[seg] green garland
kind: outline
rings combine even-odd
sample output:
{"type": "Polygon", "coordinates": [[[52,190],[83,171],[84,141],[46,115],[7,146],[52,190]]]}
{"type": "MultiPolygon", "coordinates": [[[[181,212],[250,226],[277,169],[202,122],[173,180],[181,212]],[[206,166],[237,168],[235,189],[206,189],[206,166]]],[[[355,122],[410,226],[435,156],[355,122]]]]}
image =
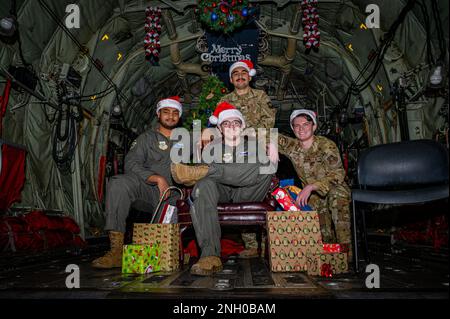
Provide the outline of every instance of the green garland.
{"type": "Polygon", "coordinates": [[[228,93],[226,88],[222,81],[216,76],[210,76],[207,80],[203,85],[202,91],[199,97],[199,101],[197,106],[191,110],[189,114],[186,118],[184,122],[184,127],[190,131],[193,127],[193,120],[201,120],[202,129],[206,127],[210,116],[216,107],[218,103],[223,96],[228,93]]]}
{"type": "Polygon", "coordinates": [[[248,0],[198,0],[198,12],[200,21],[212,30],[219,32],[230,33],[245,24],[248,16],[252,14],[253,10],[248,7],[248,0]]]}

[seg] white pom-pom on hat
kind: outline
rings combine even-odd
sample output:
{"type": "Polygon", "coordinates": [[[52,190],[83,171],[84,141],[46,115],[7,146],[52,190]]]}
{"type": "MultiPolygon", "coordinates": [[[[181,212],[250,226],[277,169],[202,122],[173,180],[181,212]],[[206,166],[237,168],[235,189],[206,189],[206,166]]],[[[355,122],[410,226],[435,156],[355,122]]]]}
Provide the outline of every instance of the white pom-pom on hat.
{"type": "Polygon", "coordinates": [[[217,125],[218,122],[218,118],[216,116],[212,115],[209,117],[209,122],[213,125],[217,125]]]}
{"type": "Polygon", "coordinates": [[[246,69],[249,73],[250,76],[252,77],[256,75],[256,71],[254,68],[254,66],[251,60],[241,60],[239,61],[234,63],[230,66],[229,70],[229,74],[230,78],[234,69],[238,67],[242,67],[246,69]]]}
{"type": "Polygon", "coordinates": [[[234,107],[234,106],[227,102],[222,102],[217,105],[217,106],[213,113],[209,118],[209,122],[214,125],[219,125],[228,118],[235,117],[240,119],[244,127],[245,127],[245,121],[241,112],[234,107]]]}

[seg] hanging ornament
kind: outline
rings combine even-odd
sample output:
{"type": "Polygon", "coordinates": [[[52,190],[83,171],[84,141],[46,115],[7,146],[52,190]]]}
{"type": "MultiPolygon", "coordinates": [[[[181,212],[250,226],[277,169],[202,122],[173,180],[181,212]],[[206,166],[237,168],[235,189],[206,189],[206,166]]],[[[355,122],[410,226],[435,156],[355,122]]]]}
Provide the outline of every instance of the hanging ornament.
{"type": "Polygon", "coordinates": [[[227,18],[227,20],[231,23],[234,21],[235,17],[233,15],[229,15],[227,18]]]}
{"type": "Polygon", "coordinates": [[[211,91],[206,97],[206,100],[209,100],[213,98],[214,96],[214,92],[211,91]]]}
{"type": "Polygon", "coordinates": [[[153,66],[159,65],[159,57],[161,49],[160,41],[161,25],[161,9],[157,7],[148,7],[145,11],[146,18],[144,27],[146,34],[144,38],[144,47],[145,57],[153,66]]]}
{"type": "Polygon", "coordinates": [[[215,22],[216,20],[217,22],[218,16],[215,12],[214,12],[212,12],[211,15],[211,21],[215,22]]]}
{"type": "Polygon", "coordinates": [[[241,13],[243,17],[247,17],[248,15],[248,9],[247,8],[243,8],[242,11],[242,13],[241,13]]]}
{"type": "Polygon", "coordinates": [[[228,91],[224,88],[222,88],[221,91],[222,94],[224,94],[228,91]]]}
{"type": "Polygon", "coordinates": [[[213,8],[216,8],[217,7],[217,3],[215,2],[213,2],[212,5],[213,8]]]}
{"type": "Polygon", "coordinates": [[[319,18],[318,10],[317,5],[317,0],[302,0],[301,5],[303,12],[302,21],[304,33],[303,34],[303,42],[305,45],[306,50],[305,53],[309,54],[312,48],[317,53],[320,45],[320,32],[318,28],[319,18]]]}
{"type": "Polygon", "coordinates": [[[221,5],[220,7],[220,11],[225,14],[228,14],[229,10],[227,6],[225,5],[221,5]]]}

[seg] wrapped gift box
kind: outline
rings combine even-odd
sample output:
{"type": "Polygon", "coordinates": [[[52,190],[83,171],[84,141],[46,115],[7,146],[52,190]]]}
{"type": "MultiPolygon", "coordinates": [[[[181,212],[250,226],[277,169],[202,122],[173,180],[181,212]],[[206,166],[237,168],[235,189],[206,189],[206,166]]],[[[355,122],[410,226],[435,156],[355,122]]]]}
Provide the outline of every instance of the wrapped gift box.
{"type": "Polygon", "coordinates": [[[318,254],[322,252],[322,239],[320,231],[319,218],[316,211],[275,211],[271,212],[267,212],[267,223],[269,242],[269,247],[271,268],[273,272],[296,271],[307,271],[307,260],[308,254],[318,254]]]}
{"type": "Polygon", "coordinates": [[[272,194],[277,201],[280,205],[285,211],[314,211],[309,205],[302,206],[300,207],[296,204],[295,200],[301,191],[301,189],[295,186],[287,186],[283,188],[277,188],[272,194]]]}
{"type": "Polygon", "coordinates": [[[158,244],[153,245],[123,245],[122,268],[122,273],[135,273],[142,274],[154,272],[159,271],[161,268],[160,263],[161,261],[159,252],[160,248],[158,244]]]}
{"type": "Polygon", "coordinates": [[[177,209],[175,206],[167,204],[165,204],[162,211],[161,215],[158,222],[162,224],[175,224],[178,222],[178,218],[177,209]]]}
{"type": "Polygon", "coordinates": [[[160,259],[161,271],[170,272],[178,270],[180,266],[180,233],[179,224],[153,224],[135,223],[133,230],[133,244],[152,245],[157,243],[160,247],[160,259]]]}
{"type": "Polygon", "coordinates": [[[331,266],[332,273],[335,274],[345,273],[348,272],[348,261],[346,253],[328,253],[324,254],[308,255],[307,260],[307,269],[308,275],[319,276],[321,275],[321,270],[323,266],[327,264],[331,266]]]}
{"type": "Polygon", "coordinates": [[[283,258],[278,258],[277,261],[276,261],[271,264],[271,268],[273,272],[296,272],[307,271],[307,265],[306,258],[297,259],[296,263],[291,260],[283,260],[283,258]]]}
{"type": "Polygon", "coordinates": [[[290,195],[288,191],[282,188],[277,188],[276,190],[272,192],[272,194],[277,201],[285,211],[300,211],[300,208],[296,206],[294,201],[290,195]]]}
{"type": "MultiPolygon", "coordinates": [[[[316,233],[308,233],[308,235],[303,235],[299,237],[300,247],[300,248],[299,252],[305,257],[309,256],[310,255],[315,255],[323,253],[322,243],[321,238],[321,234],[319,239],[316,233]]],[[[315,226],[313,226],[313,229],[315,229],[315,226]]],[[[320,230],[318,230],[318,231],[320,235],[320,230]]]]}
{"type": "Polygon", "coordinates": [[[283,189],[287,190],[292,199],[295,200],[298,195],[301,191],[301,189],[300,188],[296,186],[291,185],[289,186],[285,186],[283,189]]]}

